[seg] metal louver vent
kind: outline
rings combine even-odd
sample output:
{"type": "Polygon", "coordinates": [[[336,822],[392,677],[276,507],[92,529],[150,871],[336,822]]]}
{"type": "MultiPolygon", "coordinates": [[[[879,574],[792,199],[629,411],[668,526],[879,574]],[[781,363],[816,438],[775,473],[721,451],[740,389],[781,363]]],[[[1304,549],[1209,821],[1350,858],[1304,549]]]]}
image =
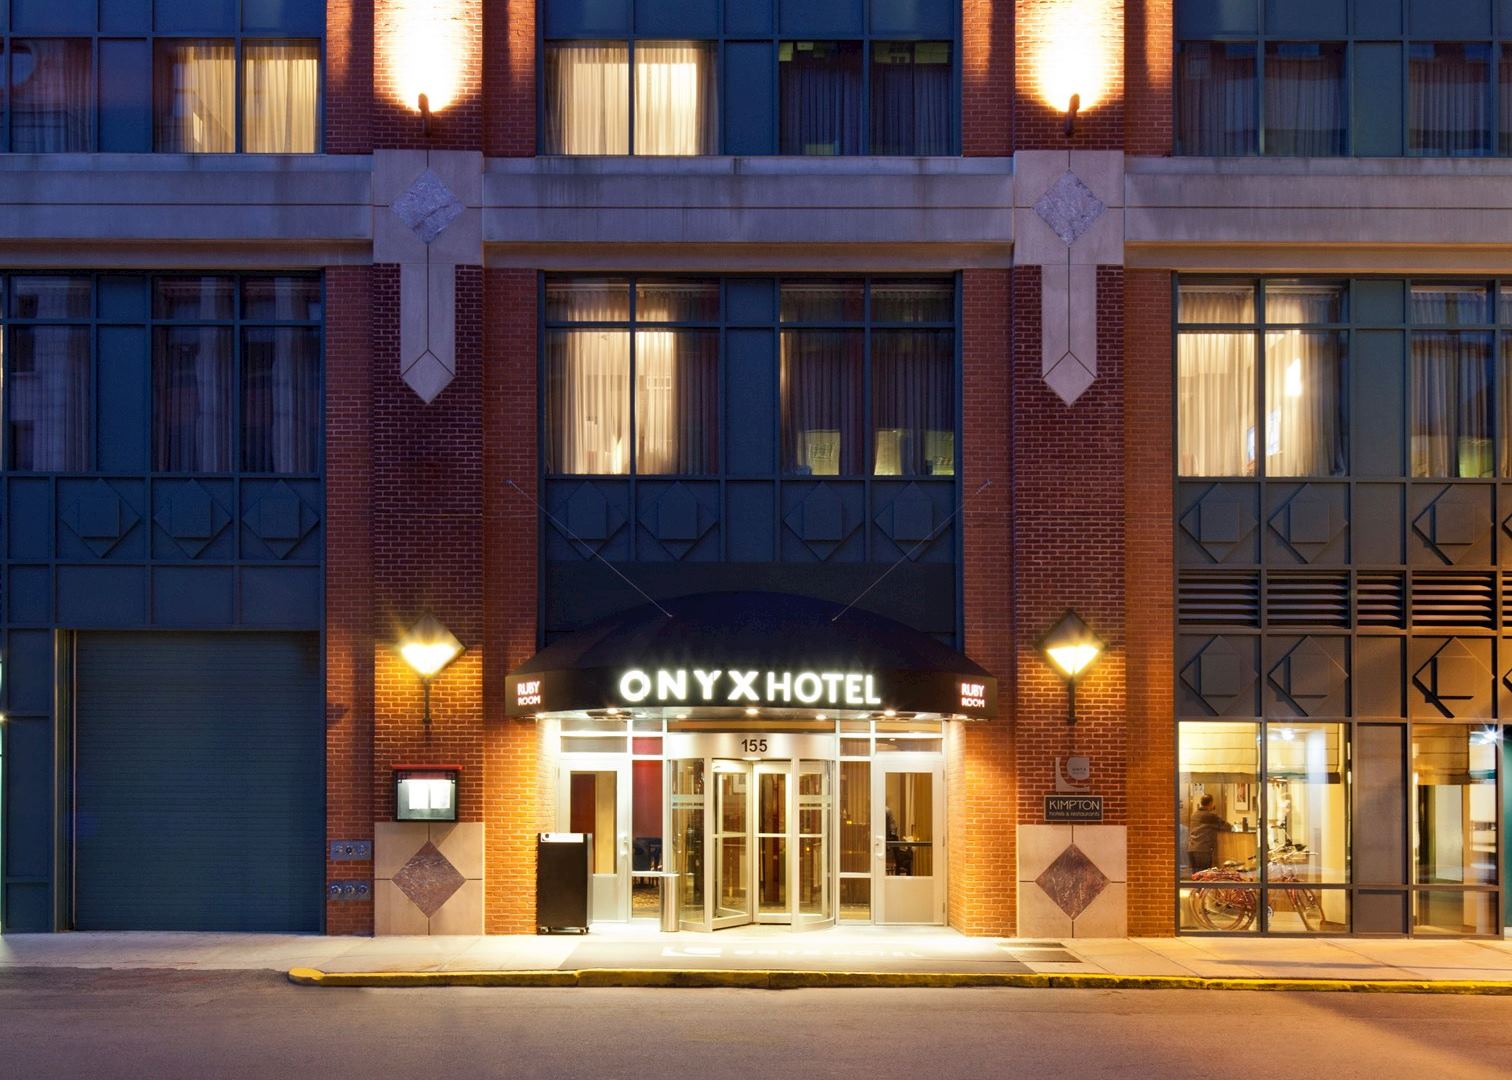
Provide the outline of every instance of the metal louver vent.
{"type": "Polygon", "coordinates": [[[1401,628],[1405,627],[1405,589],[1403,575],[1396,573],[1362,573],[1358,575],[1356,592],[1357,620],[1359,626],[1401,628]]]}
{"type": "Polygon", "coordinates": [[[1268,576],[1266,596],[1266,614],[1269,624],[1321,627],[1347,628],[1349,624],[1349,591],[1347,574],[1306,574],[1272,573],[1268,576]]]}
{"type": "Polygon", "coordinates": [[[1178,609],[1180,622],[1185,625],[1231,626],[1254,627],[1259,625],[1259,579],[1254,573],[1188,572],[1181,573],[1179,581],[1178,609]]]}
{"type": "Polygon", "coordinates": [[[1495,581],[1493,573],[1444,573],[1414,573],[1411,590],[1412,626],[1493,628],[1495,624],[1495,581]]]}

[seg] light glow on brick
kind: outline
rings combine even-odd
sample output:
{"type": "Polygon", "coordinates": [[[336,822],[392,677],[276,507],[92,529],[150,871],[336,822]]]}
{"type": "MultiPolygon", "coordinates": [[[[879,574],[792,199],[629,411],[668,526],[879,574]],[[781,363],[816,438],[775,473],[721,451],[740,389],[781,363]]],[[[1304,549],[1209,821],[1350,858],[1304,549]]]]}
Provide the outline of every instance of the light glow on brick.
{"type": "Polygon", "coordinates": [[[1080,95],[1080,112],[1089,111],[1106,99],[1118,68],[1118,54],[1121,23],[1119,0],[1042,0],[1039,32],[1030,43],[1038,97],[1058,112],[1066,112],[1073,94],[1080,95]]]}
{"type": "Polygon", "coordinates": [[[425,93],[431,113],[441,112],[456,100],[461,90],[470,17],[466,0],[385,0],[379,21],[387,62],[391,65],[392,85],[401,105],[412,111],[419,111],[419,96],[425,93]]]}

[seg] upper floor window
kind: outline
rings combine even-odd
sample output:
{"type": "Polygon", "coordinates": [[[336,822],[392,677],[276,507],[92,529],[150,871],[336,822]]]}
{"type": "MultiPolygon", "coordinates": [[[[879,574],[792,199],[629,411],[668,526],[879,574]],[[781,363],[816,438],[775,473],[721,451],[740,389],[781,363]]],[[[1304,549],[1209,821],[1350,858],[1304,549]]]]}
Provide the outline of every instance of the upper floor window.
{"type": "Polygon", "coordinates": [[[314,153],[319,147],[319,47],[315,41],[244,41],[238,66],[236,43],[231,40],[159,39],[155,61],[154,148],[160,151],[191,153],[314,153]]]}
{"type": "Polygon", "coordinates": [[[718,102],[714,43],[694,41],[641,41],[627,42],[560,42],[546,45],[546,130],[543,148],[547,153],[581,155],[694,155],[718,153],[718,102]]]}

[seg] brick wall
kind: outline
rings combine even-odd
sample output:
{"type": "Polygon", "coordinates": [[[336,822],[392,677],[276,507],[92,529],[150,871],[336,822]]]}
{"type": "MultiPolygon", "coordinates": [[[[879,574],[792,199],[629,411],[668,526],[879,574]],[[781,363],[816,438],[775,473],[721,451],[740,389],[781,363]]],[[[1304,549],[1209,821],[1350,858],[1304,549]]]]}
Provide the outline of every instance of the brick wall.
{"type": "Polygon", "coordinates": [[[324,144],[327,154],[363,154],[371,151],[371,109],[373,97],[373,0],[326,0],[326,53],[324,99],[324,144]]]}
{"type": "Polygon", "coordinates": [[[1127,565],[1125,596],[1130,619],[1127,634],[1128,665],[1128,760],[1125,787],[1128,798],[1128,906],[1131,935],[1167,935],[1175,932],[1174,801],[1175,752],[1174,713],[1174,583],[1172,461],[1172,279],[1166,271],[1129,270],[1125,276],[1125,345],[1124,444],[1127,498],[1124,523],[1127,565]]]}
{"type": "Polygon", "coordinates": [[[485,93],[485,153],[492,156],[529,157],[536,152],[536,0],[486,0],[483,33],[485,47],[483,81],[485,93]]]}
{"type": "Polygon", "coordinates": [[[1128,98],[1125,113],[1127,153],[1139,155],[1165,156],[1172,152],[1173,94],[1174,0],[1126,0],[1127,24],[1125,47],[1128,98]]]}
{"type": "Polygon", "coordinates": [[[482,0],[369,0],[376,5],[373,23],[374,56],[371,136],[374,149],[477,149],[482,145],[484,124],[482,0]],[[455,53],[454,70],[458,88],[451,102],[433,113],[429,137],[424,134],[417,100],[410,100],[404,65],[419,62],[406,13],[412,5],[427,7],[449,18],[456,28],[445,47],[455,53]]]}
{"type": "Polygon", "coordinates": [[[535,721],[505,718],[504,677],[532,654],[537,646],[537,510],[531,501],[537,490],[537,276],[534,271],[498,269],[485,273],[486,368],[484,382],[484,510],[487,534],[483,575],[486,594],[484,691],[485,711],[485,926],[489,933],[534,932],[535,832],[551,829],[552,770],[542,758],[542,734],[535,721]]]}
{"type": "Polygon", "coordinates": [[[961,124],[962,152],[965,156],[1005,156],[1012,153],[1013,147],[1014,6],[1012,0],[962,0],[961,70],[962,74],[961,124]]]}
{"type": "Polygon", "coordinates": [[[962,362],[963,366],[962,469],[964,508],[962,512],[965,644],[967,653],[1000,679],[1001,715],[992,721],[954,724],[948,746],[949,828],[949,921],[964,933],[1011,934],[1014,922],[1014,873],[1015,861],[1013,744],[1010,705],[1012,700],[1011,603],[1012,557],[1010,447],[1009,443],[1011,319],[1009,270],[971,270],[962,275],[962,362]]]}
{"type": "MultiPolygon", "coordinates": [[[[326,563],[327,837],[334,840],[371,839],[374,821],[370,783],[372,732],[372,677],[370,381],[370,270],[365,267],[330,267],[325,278],[328,317],[325,326],[326,372],[326,563]]],[[[327,902],[326,931],[333,934],[372,933],[373,908],[371,902],[327,902]]],[[[327,863],[327,880],[372,879],[371,861],[327,863]]]]}
{"type": "MultiPolygon", "coordinates": [[[[1017,14],[1013,146],[1015,150],[1072,149],[1095,150],[1122,149],[1124,145],[1123,68],[1124,62],[1123,37],[1124,19],[1123,4],[1114,0],[1077,0],[1079,11],[1094,13],[1105,44],[1105,90],[1097,104],[1088,101],[1088,108],[1079,115],[1075,134],[1068,138],[1064,132],[1064,105],[1050,106],[1038,94],[1038,77],[1042,66],[1056,62],[1046,57],[1047,27],[1063,25],[1056,21],[1062,10],[1072,0],[1018,0],[1017,14]]],[[[1092,48],[1086,36],[1093,27],[1078,22],[1069,32],[1076,42],[1071,48],[1080,55],[1092,48]]]]}

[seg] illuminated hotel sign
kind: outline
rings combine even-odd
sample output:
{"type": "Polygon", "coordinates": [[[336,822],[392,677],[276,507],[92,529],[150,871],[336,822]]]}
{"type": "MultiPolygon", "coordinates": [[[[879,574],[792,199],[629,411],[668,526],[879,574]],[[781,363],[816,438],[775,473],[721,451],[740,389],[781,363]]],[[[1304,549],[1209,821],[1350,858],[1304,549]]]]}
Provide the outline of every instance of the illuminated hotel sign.
{"type": "Polygon", "coordinates": [[[628,670],[618,679],[618,696],[627,704],[674,704],[818,706],[862,708],[883,706],[883,699],[876,694],[876,676],[865,673],[824,671],[707,670],[697,668],[685,669],[628,670]]]}

